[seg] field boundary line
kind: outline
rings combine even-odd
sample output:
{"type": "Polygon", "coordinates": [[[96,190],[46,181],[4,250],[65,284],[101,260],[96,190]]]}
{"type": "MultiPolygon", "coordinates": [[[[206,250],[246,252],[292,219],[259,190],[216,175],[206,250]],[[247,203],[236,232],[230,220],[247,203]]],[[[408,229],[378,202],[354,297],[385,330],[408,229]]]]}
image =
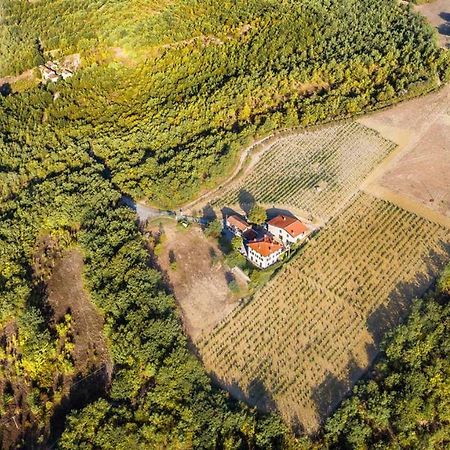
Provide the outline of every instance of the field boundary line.
{"type": "Polygon", "coordinates": [[[402,194],[397,193],[387,188],[373,184],[372,185],[366,186],[362,189],[365,193],[389,202],[400,208],[417,215],[425,219],[438,224],[450,230],[450,218],[443,215],[420,203],[416,200],[402,194]]]}

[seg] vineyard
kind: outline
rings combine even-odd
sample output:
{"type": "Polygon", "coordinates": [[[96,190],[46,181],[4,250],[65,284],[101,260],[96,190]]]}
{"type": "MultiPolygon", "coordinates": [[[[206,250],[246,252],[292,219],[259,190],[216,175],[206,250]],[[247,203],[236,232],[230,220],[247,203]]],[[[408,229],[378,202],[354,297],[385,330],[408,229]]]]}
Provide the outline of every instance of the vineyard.
{"type": "Polygon", "coordinates": [[[233,206],[240,205],[243,210],[255,201],[265,205],[281,205],[295,208],[315,219],[327,220],[336,213],[343,203],[357,191],[361,182],[378,162],[379,162],[396,146],[376,132],[356,122],[329,126],[318,130],[289,135],[276,140],[265,152],[252,171],[236,183],[223,191],[211,204],[216,207],[233,206]]]}
{"type": "Polygon", "coordinates": [[[237,309],[209,335],[203,337],[199,344],[199,350],[205,366],[220,383],[236,396],[263,409],[277,408],[294,427],[311,432],[337,404],[366,369],[375,356],[383,333],[404,315],[412,298],[422,293],[450,255],[450,232],[445,228],[417,216],[387,202],[358,192],[351,205],[326,227],[249,302],[237,309]]]}

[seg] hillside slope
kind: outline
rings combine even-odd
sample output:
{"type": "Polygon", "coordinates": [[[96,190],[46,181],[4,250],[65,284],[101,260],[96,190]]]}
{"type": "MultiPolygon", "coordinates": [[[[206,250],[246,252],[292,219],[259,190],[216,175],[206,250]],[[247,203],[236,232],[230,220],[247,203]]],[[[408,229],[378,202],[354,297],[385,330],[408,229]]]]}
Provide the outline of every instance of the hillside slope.
{"type": "Polygon", "coordinates": [[[191,0],[142,2],[135,0],[104,2],[51,2],[43,0],[35,2],[5,0],[5,17],[1,30],[6,45],[1,56],[3,74],[21,71],[50,57],[81,51],[84,68],[66,82],[44,88],[48,92],[59,92],[55,102],[49,97],[43,106],[45,127],[55,134],[67,136],[79,146],[89,148],[109,169],[116,185],[130,194],[167,206],[181,203],[228,171],[238,150],[253,137],[283,126],[307,125],[380,107],[436,88],[448,75],[448,53],[437,47],[434,32],[410,7],[393,1],[317,0],[280,2],[272,0],[236,1],[229,5],[213,0],[202,2],[191,0]]]}

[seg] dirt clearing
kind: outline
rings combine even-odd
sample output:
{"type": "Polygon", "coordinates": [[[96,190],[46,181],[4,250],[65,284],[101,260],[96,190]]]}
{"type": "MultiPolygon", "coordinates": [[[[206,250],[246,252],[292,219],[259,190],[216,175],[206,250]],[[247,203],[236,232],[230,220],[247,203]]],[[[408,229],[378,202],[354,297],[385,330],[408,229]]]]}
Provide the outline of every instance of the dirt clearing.
{"type": "Polygon", "coordinates": [[[450,227],[450,86],[445,86],[441,91],[403,103],[387,110],[372,114],[358,121],[378,131],[385,137],[398,144],[398,149],[384,160],[365,182],[364,189],[377,196],[393,202],[407,209],[412,209],[406,206],[418,202],[416,213],[450,227]]]}
{"type": "Polygon", "coordinates": [[[229,285],[232,281],[239,282],[224,263],[221,251],[215,241],[207,238],[199,227],[192,225],[188,229],[183,229],[172,221],[166,221],[158,227],[153,227],[152,232],[163,232],[158,258],[158,263],[165,274],[179,306],[186,331],[191,338],[195,342],[203,332],[209,332],[219,322],[232,311],[237,304],[237,296],[231,292],[229,285]]]}
{"type": "Polygon", "coordinates": [[[108,368],[107,373],[111,375],[111,364],[106,340],[103,333],[103,319],[89,298],[84,288],[82,276],[83,266],[83,257],[79,250],[74,249],[66,252],[56,263],[47,285],[48,302],[53,311],[54,322],[60,322],[67,313],[71,313],[74,338],[74,347],[73,356],[77,372],[83,375],[103,365],[108,368]]]}
{"type": "Polygon", "coordinates": [[[415,10],[425,16],[428,20],[438,31],[438,41],[441,46],[444,47],[450,48],[450,0],[435,0],[429,3],[415,6],[415,10]]]}

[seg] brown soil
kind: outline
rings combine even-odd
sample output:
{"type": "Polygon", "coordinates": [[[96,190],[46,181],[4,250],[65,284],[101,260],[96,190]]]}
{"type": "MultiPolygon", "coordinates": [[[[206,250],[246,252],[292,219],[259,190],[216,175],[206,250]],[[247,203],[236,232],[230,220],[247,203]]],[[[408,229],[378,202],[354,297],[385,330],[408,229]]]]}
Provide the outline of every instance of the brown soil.
{"type": "Polygon", "coordinates": [[[377,196],[393,202],[409,210],[417,202],[416,213],[437,222],[450,226],[450,88],[449,84],[438,92],[400,104],[390,109],[372,114],[360,120],[363,124],[379,131],[383,136],[398,144],[398,149],[383,162],[367,179],[364,186],[365,190],[377,196]]]}
{"type": "Polygon", "coordinates": [[[50,330],[56,328],[56,324],[67,323],[64,316],[70,312],[71,319],[67,334],[59,343],[61,351],[68,341],[74,346],[71,355],[73,362],[73,369],[64,376],[55,366],[50,376],[49,389],[40,389],[40,401],[44,403],[50,401],[53,408],[44,414],[44,419],[36,417],[29,404],[29,396],[33,387],[27,377],[18,377],[15,368],[14,361],[21,352],[18,342],[19,330],[15,321],[8,322],[0,331],[0,338],[8,356],[2,363],[5,376],[0,381],[0,392],[8,392],[12,399],[0,423],[0,447],[5,448],[15,448],[20,441],[24,445],[20,448],[47,448],[46,442],[54,442],[63,430],[65,416],[70,410],[81,408],[105,393],[111,380],[112,364],[103,330],[103,318],[92,303],[82,283],[83,259],[81,252],[77,249],[62,252],[56,240],[46,235],[39,241],[33,263],[36,291],[39,298],[46,297],[43,313],[48,317],[50,330]],[[42,444],[35,443],[42,440],[42,444]]]}
{"type": "MultiPolygon", "coordinates": [[[[228,283],[232,277],[230,270],[224,263],[221,251],[215,241],[206,237],[199,227],[192,225],[186,229],[180,229],[173,221],[167,221],[162,225],[164,232],[164,240],[162,244],[162,251],[158,259],[158,263],[165,274],[179,306],[185,330],[194,342],[204,333],[211,331],[214,326],[230,313],[237,303],[236,298],[229,289],[228,283]]],[[[154,227],[153,232],[158,231],[154,227]]]]}
{"type": "Polygon", "coordinates": [[[84,289],[82,276],[83,268],[83,257],[79,250],[74,249],[66,252],[60,260],[56,263],[47,285],[48,302],[53,311],[54,322],[60,322],[66,313],[70,313],[72,317],[72,324],[75,346],[73,355],[77,372],[84,375],[104,364],[108,368],[107,373],[111,374],[112,366],[105,337],[103,333],[103,319],[84,289]]]}
{"type": "Polygon", "coordinates": [[[415,10],[424,15],[433,26],[437,29],[438,35],[438,41],[441,46],[449,48],[450,46],[450,4],[449,0],[434,0],[433,2],[415,6],[415,10]]]}

